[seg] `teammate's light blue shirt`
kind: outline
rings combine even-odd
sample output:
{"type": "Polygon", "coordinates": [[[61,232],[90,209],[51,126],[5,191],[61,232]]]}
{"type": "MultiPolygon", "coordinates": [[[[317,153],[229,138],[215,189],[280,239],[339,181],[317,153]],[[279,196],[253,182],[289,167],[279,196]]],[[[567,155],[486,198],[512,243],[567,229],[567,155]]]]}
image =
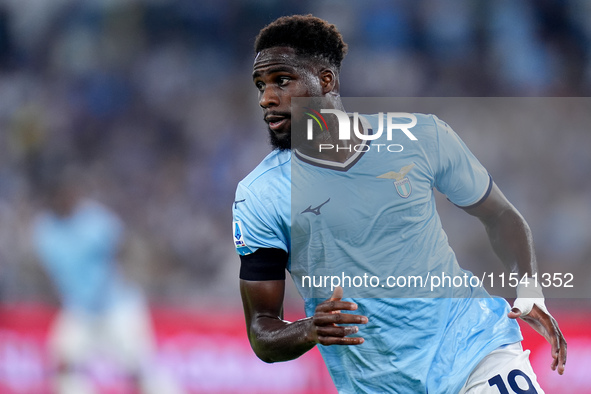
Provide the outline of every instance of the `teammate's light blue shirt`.
{"type": "Polygon", "coordinates": [[[56,285],[62,299],[63,307],[76,312],[89,313],[99,313],[116,303],[132,297],[136,297],[135,290],[127,287],[119,276],[115,264],[122,237],[123,225],[116,216],[100,204],[90,201],[83,201],[77,205],[74,211],[70,216],[62,218],[50,212],[45,212],[39,215],[34,223],[33,236],[34,245],[40,260],[56,285]]]}
{"type": "MultiPolygon", "coordinates": [[[[385,135],[359,150],[364,150],[339,167],[297,153],[273,151],[238,187],[234,207],[234,240],[238,253],[248,254],[259,248],[279,248],[288,252],[290,257],[288,268],[306,304],[306,315],[312,315],[316,306],[330,295],[330,289],[302,285],[304,275],[372,275],[384,279],[388,276],[437,274],[443,272],[449,275],[471,275],[460,268],[450,247],[436,211],[433,187],[444,194],[456,205],[464,207],[474,204],[486,197],[492,182],[487,172],[451,128],[434,116],[417,115],[418,124],[411,131],[419,140],[411,141],[401,132],[388,141],[385,135]],[[401,152],[387,151],[387,145],[398,144],[404,147],[401,152]]],[[[339,392],[457,393],[476,364],[498,346],[522,340],[517,323],[506,316],[510,308],[505,300],[489,297],[481,287],[442,288],[439,293],[429,293],[429,288],[391,289],[344,288],[345,294],[359,305],[357,313],[368,316],[369,324],[360,326],[359,335],[365,337],[365,343],[358,346],[318,346],[339,392]]],[[[366,117],[374,131],[379,126],[376,115],[366,117]]]]}

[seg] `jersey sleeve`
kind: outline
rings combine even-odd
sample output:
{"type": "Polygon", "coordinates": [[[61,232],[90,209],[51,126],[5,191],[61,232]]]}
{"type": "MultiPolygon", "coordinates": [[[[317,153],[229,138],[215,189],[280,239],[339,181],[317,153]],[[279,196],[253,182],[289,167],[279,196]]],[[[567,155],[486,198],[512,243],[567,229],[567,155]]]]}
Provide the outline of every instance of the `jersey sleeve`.
{"type": "Polygon", "coordinates": [[[433,115],[437,132],[439,154],[435,176],[435,187],[457,206],[464,208],[474,206],[485,200],[492,187],[492,179],[487,171],[452,128],[433,115]]]}
{"type": "Polygon", "coordinates": [[[239,255],[244,256],[251,254],[261,248],[270,248],[281,249],[286,252],[288,252],[287,242],[278,222],[278,218],[272,214],[275,208],[272,204],[262,202],[258,197],[242,184],[239,184],[232,210],[233,214],[233,235],[236,251],[239,255]]]}

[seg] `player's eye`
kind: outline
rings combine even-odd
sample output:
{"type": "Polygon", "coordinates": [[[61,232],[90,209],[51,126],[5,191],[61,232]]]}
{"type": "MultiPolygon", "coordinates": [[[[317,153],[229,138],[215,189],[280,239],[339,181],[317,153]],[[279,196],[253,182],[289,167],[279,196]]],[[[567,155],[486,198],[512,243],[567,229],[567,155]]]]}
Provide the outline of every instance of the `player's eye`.
{"type": "Polygon", "coordinates": [[[292,79],[289,77],[285,76],[281,76],[277,79],[279,87],[280,86],[284,86],[292,79]]]}
{"type": "Polygon", "coordinates": [[[265,84],[263,82],[259,81],[254,83],[256,84],[255,85],[258,90],[262,92],[264,90],[265,84]]]}

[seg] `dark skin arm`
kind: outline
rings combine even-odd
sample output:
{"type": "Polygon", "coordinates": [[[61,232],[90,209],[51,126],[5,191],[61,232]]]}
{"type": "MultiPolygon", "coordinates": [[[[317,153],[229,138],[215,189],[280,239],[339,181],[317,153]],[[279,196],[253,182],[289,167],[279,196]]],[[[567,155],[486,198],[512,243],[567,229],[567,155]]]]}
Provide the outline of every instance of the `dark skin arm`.
{"type": "Polygon", "coordinates": [[[344,310],[353,311],[357,309],[357,304],[341,300],[343,292],[341,287],[336,288],[331,298],[317,305],[314,316],[292,322],[283,321],[283,304],[285,285],[285,280],[257,281],[240,280],[240,286],[249,340],[256,355],[262,360],[268,363],[291,360],[300,356],[312,348],[318,343],[325,345],[357,345],[363,343],[363,338],[357,337],[347,337],[359,331],[357,325],[342,327],[337,324],[367,324],[367,317],[353,314],[339,312],[344,310]]]}
{"type": "MultiPolygon", "coordinates": [[[[518,273],[520,277],[526,274],[530,276],[538,271],[530,228],[522,216],[505,197],[494,183],[491,192],[484,202],[473,208],[464,209],[467,213],[478,218],[484,225],[493,249],[505,266],[508,271],[518,273]]],[[[520,317],[530,325],[550,343],[553,360],[551,364],[551,370],[557,370],[561,376],[564,372],[567,354],[567,345],[555,319],[535,304],[530,313],[523,317],[519,309],[513,308],[507,317],[514,319],[520,317]]]]}

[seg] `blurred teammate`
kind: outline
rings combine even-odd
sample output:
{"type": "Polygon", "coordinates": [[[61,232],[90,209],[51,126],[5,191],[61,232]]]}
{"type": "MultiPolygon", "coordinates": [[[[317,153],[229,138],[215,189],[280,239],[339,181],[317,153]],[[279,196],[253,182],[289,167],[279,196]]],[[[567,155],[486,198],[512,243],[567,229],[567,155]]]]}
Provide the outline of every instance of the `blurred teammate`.
{"type": "Polygon", "coordinates": [[[50,335],[50,351],[58,368],[55,381],[57,393],[83,394],[96,392],[90,381],[87,368],[92,359],[108,359],[126,373],[133,386],[143,386],[142,392],[149,393],[159,392],[157,387],[150,387],[151,383],[144,374],[148,365],[152,361],[153,341],[149,314],[142,292],[122,277],[118,263],[118,256],[125,236],[123,223],[111,210],[97,202],[83,197],[78,189],[75,177],[70,173],[63,173],[49,179],[44,189],[47,209],[36,216],[33,229],[34,245],[39,259],[53,281],[61,299],[62,307],[54,322],[50,335]]]}
{"type": "MultiPolygon", "coordinates": [[[[361,266],[373,275],[440,272],[463,273],[449,245],[436,211],[432,188],[437,188],[452,202],[483,222],[495,251],[509,271],[531,276],[537,269],[529,226],[492,181],[491,177],[451,128],[434,116],[416,114],[417,124],[411,131],[419,139],[396,154],[375,149],[378,143],[388,143],[383,135],[379,141],[354,140],[362,149],[318,150],[319,143],[342,144],[334,133],[326,132],[310,142],[292,147],[291,97],[322,97],[331,109],[344,110],[339,94],[339,70],[347,48],[335,26],[312,16],[282,17],[260,31],[255,43],[254,81],[274,150],[238,185],[233,210],[235,247],[241,258],[240,285],[248,333],[253,350],[266,363],[295,359],[319,343],[319,348],[339,392],[446,393],[503,393],[514,392],[543,393],[520,342],[522,338],[516,319],[520,316],[546,338],[552,347],[552,368],[562,375],[566,360],[566,343],[553,317],[546,310],[540,287],[519,285],[513,310],[504,299],[490,297],[482,288],[469,286],[453,292],[450,298],[359,298],[343,301],[343,289],[338,287],[328,301],[311,295],[299,284],[303,275],[313,275],[313,265],[325,264],[334,268],[331,273],[340,274],[339,268],[361,266]],[[282,314],[286,267],[304,297],[308,318],[292,322],[283,321],[282,314]],[[297,171],[300,180],[291,177],[297,171]]],[[[379,128],[378,115],[368,115],[368,124],[358,125],[366,137],[379,128]]]]}

